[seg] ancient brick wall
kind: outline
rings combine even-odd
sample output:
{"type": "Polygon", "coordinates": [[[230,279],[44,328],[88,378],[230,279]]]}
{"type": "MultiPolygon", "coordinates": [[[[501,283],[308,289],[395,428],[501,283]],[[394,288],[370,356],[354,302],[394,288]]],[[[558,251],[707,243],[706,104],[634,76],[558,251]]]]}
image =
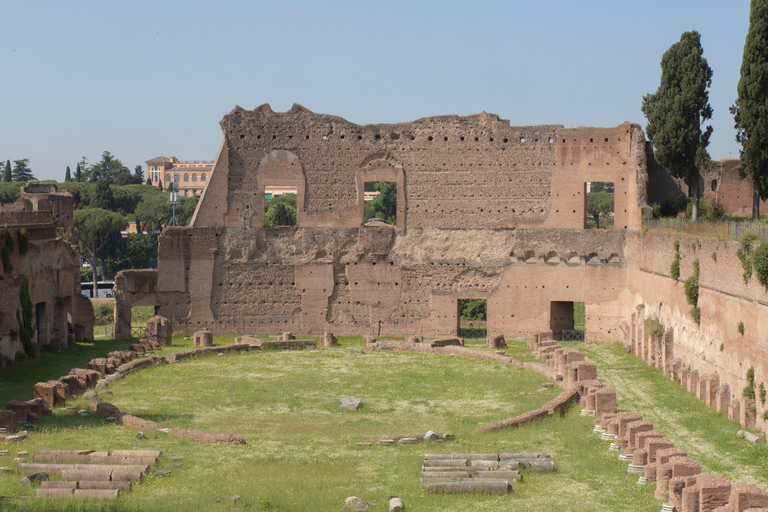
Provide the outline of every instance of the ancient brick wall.
{"type": "Polygon", "coordinates": [[[19,293],[24,277],[28,282],[33,314],[32,324],[35,328],[32,341],[35,346],[54,344],[67,346],[70,329],[78,325],[82,326],[81,336],[92,337],[93,313],[88,300],[81,296],[79,274],[79,252],[67,243],[60,240],[49,239],[41,241],[31,240],[26,254],[20,255],[17,244],[10,258],[13,268],[12,272],[2,274],[0,284],[0,355],[12,360],[18,352],[23,352],[16,315],[20,307],[19,293]]]}
{"type": "MultiPolygon", "coordinates": [[[[768,293],[753,275],[748,284],[744,284],[742,264],[736,255],[739,246],[738,242],[724,242],[713,240],[686,238],[680,240],[680,281],[670,278],[670,267],[674,254],[674,237],[668,235],[632,233],[627,236],[627,289],[621,295],[621,315],[629,333],[634,314],[636,337],[643,337],[643,319],[654,316],[672,333],[673,357],[679,359],[684,367],[701,375],[717,374],[720,385],[728,384],[736,401],[746,383],[746,370],[754,366],[756,383],[768,382],[768,346],[765,334],[768,323],[768,293]],[[691,316],[684,289],[683,281],[693,273],[693,260],[698,260],[700,267],[699,305],[701,309],[701,324],[697,324],[691,316]],[[738,331],[740,321],[744,326],[744,334],[738,331]]],[[[763,424],[763,412],[768,408],[757,399],[758,424],[763,424]]],[[[622,341],[629,343],[630,339],[626,336],[622,341]]]]}
{"type": "Polygon", "coordinates": [[[266,104],[252,111],[236,108],[221,121],[224,138],[207,188],[189,228],[169,228],[162,234],[155,292],[143,295],[128,275],[118,281],[118,303],[154,300],[161,314],[174,320],[174,326],[194,330],[207,326],[217,333],[246,334],[290,330],[303,333],[376,334],[457,334],[459,299],[488,299],[488,332],[514,337],[552,328],[552,302],[586,302],[586,326],[591,340],[612,340],[620,314],[619,299],[625,280],[625,229],[639,229],[646,192],[646,156],[644,135],[638,126],[626,123],[614,128],[564,128],[556,125],[517,127],[493,114],[436,117],[392,125],[356,125],[334,116],[315,114],[297,104],[286,113],[275,113],[266,104]],[[615,182],[616,231],[585,231],[586,182],[615,182]],[[365,182],[390,181],[397,183],[397,226],[363,224],[365,182]],[[264,228],[264,188],[271,186],[291,186],[297,189],[297,227],[264,228]]]}
{"type": "Polygon", "coordinates": [[[287,113],[275,113],[266,104],[250,112],[237,107],[220,122],[225,136],[210,182],[192,226],[263,226],[264,186],[295,186],[298,190],[298,226],[303,227],[359,227],[363,216],[363,186],[366,181],[395,181],[398,185],[398,228],[422,228],[465,229],[519,227],[585,227],[585,182],[590,181],[616,181],[617,227],[639,228],[640,208],[644,202],[644,190],[638,190],[638,176],[644,176],[645,155],[642,131],[629,123],[610,129],[584,128],[566,129],[557,125],[514,127],[494,114],[484,113],[466,117],[442,116],[393,125],[356,125],[338,117],[313,113],[297,104],[287,113]]]}

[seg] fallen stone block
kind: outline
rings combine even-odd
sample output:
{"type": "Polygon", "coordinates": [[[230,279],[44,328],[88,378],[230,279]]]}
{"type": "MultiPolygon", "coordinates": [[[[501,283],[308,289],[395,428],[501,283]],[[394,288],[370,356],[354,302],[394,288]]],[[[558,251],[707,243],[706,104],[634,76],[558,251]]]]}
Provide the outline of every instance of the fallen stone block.
{"type": "Polygon", "coordinates": [[[434,483],[426,485],[427,492],[448,493],[479,493],[502,494],[506,494],[513,488],[511,482],[503,480],[496,480],[488,479],[475,481],[472,479],[456,482],[434,483]]]}
{"type": "Polygon", "coordinates": [[[359,410],[362,406],[362,400],[359,398],[341,398],[340,407],[341,410],[359,410]]]}
{"type": "Polygon", "coordinates": [[[74,497],[81,499],[113,500],[117,499],[119,493],[119,489],[76,489],[74,492],[74,497]]]}
{"type": "Polygon", "coordinates": [[[61,472],[63,481],[78,481],[82,480],[95,481],[111,481],[113,470],[94,465],[89,469],[63,469],[61,472]]]}
{"type": "Polygon", "coordinates": [[[41,482],[41,487],[44,489],[54,489],[58,488],[67,489],[73,489],[77,488],[77,481],[50,481],[49,480],[41,482]]]}
{"type": "Polygon", "coordinates": [[[41,488],[36,491],[36,498],[48,498],[61,499],[72,498],[74,497],[75,489],[73,488],[41,488]]]}
{"type": "MultiPolygon", "coordinates": [[[[161,457],[162,451],[158,450],[113,450],[111,454],[112,456],[123,457],[151,457],[156,458],[161,457]]],[[[171,460],[171,456],[167,459],[171,460]]]]}
{"type": "Polygon", "coordinates": [[[116,489],[120,491],[130,491],[132,485],[132,481],[92,481],[82,480],[77,483],[78,488],[83,489],[116,489]]]}
{"type": "Polygon", "coordinates": [[[206,328],[199,331],[194,332],[193,337],[194,342],[194,346],[207,347],[213,347],[213,339],[212,332],[206,328]]]}

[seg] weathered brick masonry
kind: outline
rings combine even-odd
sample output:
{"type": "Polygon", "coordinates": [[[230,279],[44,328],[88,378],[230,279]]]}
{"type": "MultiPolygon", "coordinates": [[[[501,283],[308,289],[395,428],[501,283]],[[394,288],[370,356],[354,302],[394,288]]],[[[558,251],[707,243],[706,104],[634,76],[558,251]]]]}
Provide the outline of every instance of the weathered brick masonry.
{"type": "Polygon", "coordinates": [[[130,305],[153,304],[176,325],[195,331],[206,326],[218,334],[281,332],[323,333],[456,334],[458,299],[488,298],[489,332],[516,337],[554,327],[558,330],[559,302],[588,302],[587,330],[594,339],[610,339],[619,319],[619,294],[626,280],[625,228],[639,230],[645,195],[646,165],[645,138],[640,128],[627,122],[615,128],[514,127],[496,115],[483,113],[467,117],[443,116],[392,125],[356,125],[334,116],[315,114],[298,105],[281,114],[264,105],[250,112],[237,107],[220,122],[225,136],[208,186],[190,228],[169,228],[161,236],[158,272],[125,272],[117,277],[117,336],[127,335],[130,305]],[[585,182],[614,181],[616,193],[616,231],[585,231],[585,182]],[[366,181],[397,182],[397,226],[363,225],[363,189],[366,181]],[[264,187],[293,186],[297,187],[297,227],[264,228],[264,187]]]}

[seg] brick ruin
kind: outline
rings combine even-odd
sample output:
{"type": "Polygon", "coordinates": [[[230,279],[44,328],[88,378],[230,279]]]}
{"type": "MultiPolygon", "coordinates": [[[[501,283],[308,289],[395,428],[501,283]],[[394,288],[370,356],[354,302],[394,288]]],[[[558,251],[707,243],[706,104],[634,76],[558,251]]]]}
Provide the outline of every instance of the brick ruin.
{"type": "Polygon", "coordinates": [[[126,271],[116,277],[116,337],[127,336],[131,305],[154,305],[177,326],[192,331],[207,327],[217,334],[243,334],[291,331],[306,333],[456,335],[459,299],[487,298],[490,332],[513,338],[556,325],[575,300],[590,303],[586,329],[598,339],[610,338],[618,322],[618,296],[626,274],[625,231],[585,231],[586,182],[609,181],[616,183],[616,227],[639,230],[645,203],[645,138],[639,126],[627,123],[614,128],[566,128],[556,125],[517,127],[493,114],[433,117],[394,125],[356,125],[335,116],[316,114],[298,105],[281,114],[263,105],[250,112],[237,107],[220,122],[225,136],[208,185],[190,227],[166,229],[160,240],[158,271],[126,271]],[[397,225],[363,224],[364,182],[389,181],[397,183],[397,225]],[[289,185],[297,188],[297,226],[264,228],[264,188],[289,185]]]}
{"type": "MultiPolygon", "coordinates": [[[[35,354],[40,348],[65,346],[74,339],[93,339],[93,310],[89,300],[80,294],[79,249],[60,238],[60,234],[70,232],[73,220],[73,198],[68,192],[60,191],[53,184],[39,183],[22,186],[19,199],[13,204],[0,204],[0,234],[8,233],[13,241],[13,249],[8,252],[11,269],[4,269],[0,284],[0,369],[4,368],[7,361],[15,358],[18,353],[24,353],[16,314],[21,313],[20,293],[22,284],[26,278],[32,306],[32,349],[35,354]],[[26,230],[29,247],[23,254],[19,246],[19,231],[26,230]]],[[[0,247],[6,248],[7,241],[4,236],[0,241],[0,247]]]]}
{"type": "MultiPolygon", "coordinates": [[[[671,362],[710,378],[710,387],[729,387],[733,404],[739,402],[747,368],[754,367],[756,383],[768,381],[768,356],[761,333],[768,317],[768,292],[753,279],[744,285],[737,242],[681,239],[681,280],[670,278],[674,237],[642,230],[642,221],[650,215],[647,198],[665,187],[675,192],[673,180],[663,181],[641,128],[628,122],[613,128],[566,128],[555,125],[517,127],[493,114],[433,117],[400,124],[359,126],[335,116],[316,114],[298,105],[281,114],[264,104],[251,112],[238,107],[222,119],[223,140],[208,186],[189,227],[167,228],[160,237],[158,270],[123,271],[116,277],[116,337],[129,337],[131,306],[152,305],[176,327],[192,332],[206,328],[215,334],[245,335],[286,332],[443,337],[459,335],[459,300],[469,298],[487,299],[488,337],[523,338],[542,331],[559,332],[573,327],[573,302],[584,302],[586,341],[621,342],[643,359],[670,372],[671,362]],[[615,230],[585,230],[586,182],[615,183],[615,230]],[[397,184],[397,226],[364,221],[364,183],[387,180],[397,184]],[[264,189],[272,186],[297,188],[297,227],[264,227],[264,189]],[[693,321],[682,285],[699,259],[701,323],[693,321]],[[656,318],[668,333],[655,340],[646,335],[645,319],[656,318]],[[744,335],[736,330],[743,321],[744,335]]],[[[736,187],[733,164],[726,162],[719,171],[718,191],[736,187]]],[[[755,425],[762,429],[768,407],[757,399],[755,425]]]]}

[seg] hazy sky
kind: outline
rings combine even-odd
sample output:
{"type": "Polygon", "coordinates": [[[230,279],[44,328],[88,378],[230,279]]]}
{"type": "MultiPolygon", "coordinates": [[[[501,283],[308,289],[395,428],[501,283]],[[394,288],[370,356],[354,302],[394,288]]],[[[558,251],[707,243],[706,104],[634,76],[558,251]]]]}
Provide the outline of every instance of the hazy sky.
{"type": "Polygon", "coordinates": [[[3,1],[0,10],[0,160],[28,158],[37,178],[62,180],[67,164],[73,169],[83,155],[94,163],[106,149],[131,168],[161,154],[187,160],[214,159],[222,138],[218,122],[237,105],[250,110],[266,102],[276,111],[286,111],[295,101],[316,112],[338,115],[356,123],[396,123],[434,115],[494,112],[516,125],[615,126],[626,120],[646,124],[640,109],[642,96],[658,88],[661,56],[686,30],[700,31],[704,53],[715,73],[709,99],[715,111],[710,152],[714,159],[739,155],[729,106],[734,103],[749,15],[748,0],[650,0],[631,2],[617,0],[483,1],[218,1],[3,1]]]}

